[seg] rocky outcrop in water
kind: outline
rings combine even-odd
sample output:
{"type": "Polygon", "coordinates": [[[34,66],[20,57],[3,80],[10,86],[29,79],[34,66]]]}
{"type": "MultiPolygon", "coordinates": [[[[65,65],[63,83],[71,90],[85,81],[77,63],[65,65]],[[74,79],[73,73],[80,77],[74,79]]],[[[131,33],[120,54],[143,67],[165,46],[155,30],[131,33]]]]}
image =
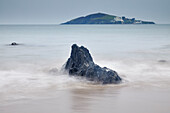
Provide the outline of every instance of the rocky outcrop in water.
{"type": "Polygon", "coordinates": [[[68,70],[69,75],[82,76],[87,78],[88,80],[93,81],[100,82],[104,84],[119,83],[121,82],[121,78],[118,76],[117,72],[110,69],[106,67],[103,68],[93,62],[93,60],[90,54],[88,49],[84,47],[83,46],[79,47],[75,44],[73,44],[72,47],[71,55],[69,59],[67,61],[65,67],[64,67],[67,72],[68,70]]]}

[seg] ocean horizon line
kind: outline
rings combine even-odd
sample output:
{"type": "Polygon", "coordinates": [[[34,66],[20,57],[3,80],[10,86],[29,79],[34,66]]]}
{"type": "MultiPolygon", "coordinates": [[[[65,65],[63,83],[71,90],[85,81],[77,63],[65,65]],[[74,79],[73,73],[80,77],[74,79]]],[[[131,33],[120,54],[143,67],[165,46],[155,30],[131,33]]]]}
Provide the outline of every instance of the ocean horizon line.
{"type": "MultiPolygon", "coordinates": [[[[0,24],[0,26],[31,26],[35,25],[42,26],[40,25],[45,26],[49,26],[53,25],[62,26],[80,26],[78,25],[86,26],[90,26],[88,25],[93,26],[97,26],[95,25],[99,26],[106,25],[110,26],[114,26],[117,25],[115,26],[119,25],[117,26],[122,25],[124,26],[129,25],[142,25],[140,26],[147,25],[151,25],[149,24],[69,24],[65,25],[57,24],[0,24]]],[[[170,24],[153,24],[156,25],[170,25],[170,24]]]]}

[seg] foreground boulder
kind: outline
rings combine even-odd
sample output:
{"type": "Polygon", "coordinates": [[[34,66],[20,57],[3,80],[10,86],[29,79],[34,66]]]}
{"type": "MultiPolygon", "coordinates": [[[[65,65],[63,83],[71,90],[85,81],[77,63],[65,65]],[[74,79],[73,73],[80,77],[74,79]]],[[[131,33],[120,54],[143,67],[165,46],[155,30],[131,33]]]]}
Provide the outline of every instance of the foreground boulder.
{"type": "Polygon", "coordinates": [[[117,72],[114,71],[105,67],[103,68],[102,68],[93,62],[93,60],[90,54],[88,49],[84,47],[83,46],[79,47],[75,44],[73,44],[72,47],[71,55],[69,59],[67,61],[65,67],[65,69],[70,75],[74,75],[86,77],[88,80],[93,81],[99,82],[104,84],[119,83],[121,82],[121,78],[118,76],[117,72]]]}

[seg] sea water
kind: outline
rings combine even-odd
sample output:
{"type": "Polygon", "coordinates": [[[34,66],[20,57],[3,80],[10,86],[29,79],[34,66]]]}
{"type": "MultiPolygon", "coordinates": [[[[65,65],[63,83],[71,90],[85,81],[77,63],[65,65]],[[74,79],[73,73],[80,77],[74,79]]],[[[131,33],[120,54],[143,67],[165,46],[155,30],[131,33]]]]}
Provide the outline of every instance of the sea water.
{"type": "Polygon", "coordinates": [[[138,113],[152,113],[166,113],[169,111],[170,99],[169,92],[170,94],[170,25],[0,25],[0,113],[48,113],[46,112],[54,113],[58,112],[63,113],[87,112],[92,113],[115,112],[138,113]],[[84,46],[88,48],[92,56],[95,63],[103,67],[107,67],[116,71],[123,80],[122,84],[112,85],[107,85],[95,84],[84,79],[77,79],[61,72],[62,67],[69,57],[72,43],[80,46],[84,46]],[[13,46],[9,45],[14,41],[20,45],[13,46]],[[147,110],[145,106],[149,108],[147,110]]]}

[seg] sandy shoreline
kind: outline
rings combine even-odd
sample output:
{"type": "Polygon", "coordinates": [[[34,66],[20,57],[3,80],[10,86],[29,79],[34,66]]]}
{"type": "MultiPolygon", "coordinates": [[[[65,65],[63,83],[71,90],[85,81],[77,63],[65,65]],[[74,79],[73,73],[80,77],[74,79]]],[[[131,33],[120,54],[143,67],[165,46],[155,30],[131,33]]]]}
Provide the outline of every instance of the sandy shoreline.
{"type": "Polygon", "coordinates": [[[51,97],[46,98],[28,99],[24,99],[18,100],[10,104],[2,105],[1,103],[0,108],[0,112],[3,113],[77,113],[81,112],[86,113],[104,113],[108,112],[125,113],[166,113],[170,111],[169,104],[170,106],[170,95],[169,97],[170,89],[168,88],[146,87],[147,88],[136,87],[127,86],[123,87],[115,87],[101,88],[71,89],[59,90],[52,94],[51,97]]]}

